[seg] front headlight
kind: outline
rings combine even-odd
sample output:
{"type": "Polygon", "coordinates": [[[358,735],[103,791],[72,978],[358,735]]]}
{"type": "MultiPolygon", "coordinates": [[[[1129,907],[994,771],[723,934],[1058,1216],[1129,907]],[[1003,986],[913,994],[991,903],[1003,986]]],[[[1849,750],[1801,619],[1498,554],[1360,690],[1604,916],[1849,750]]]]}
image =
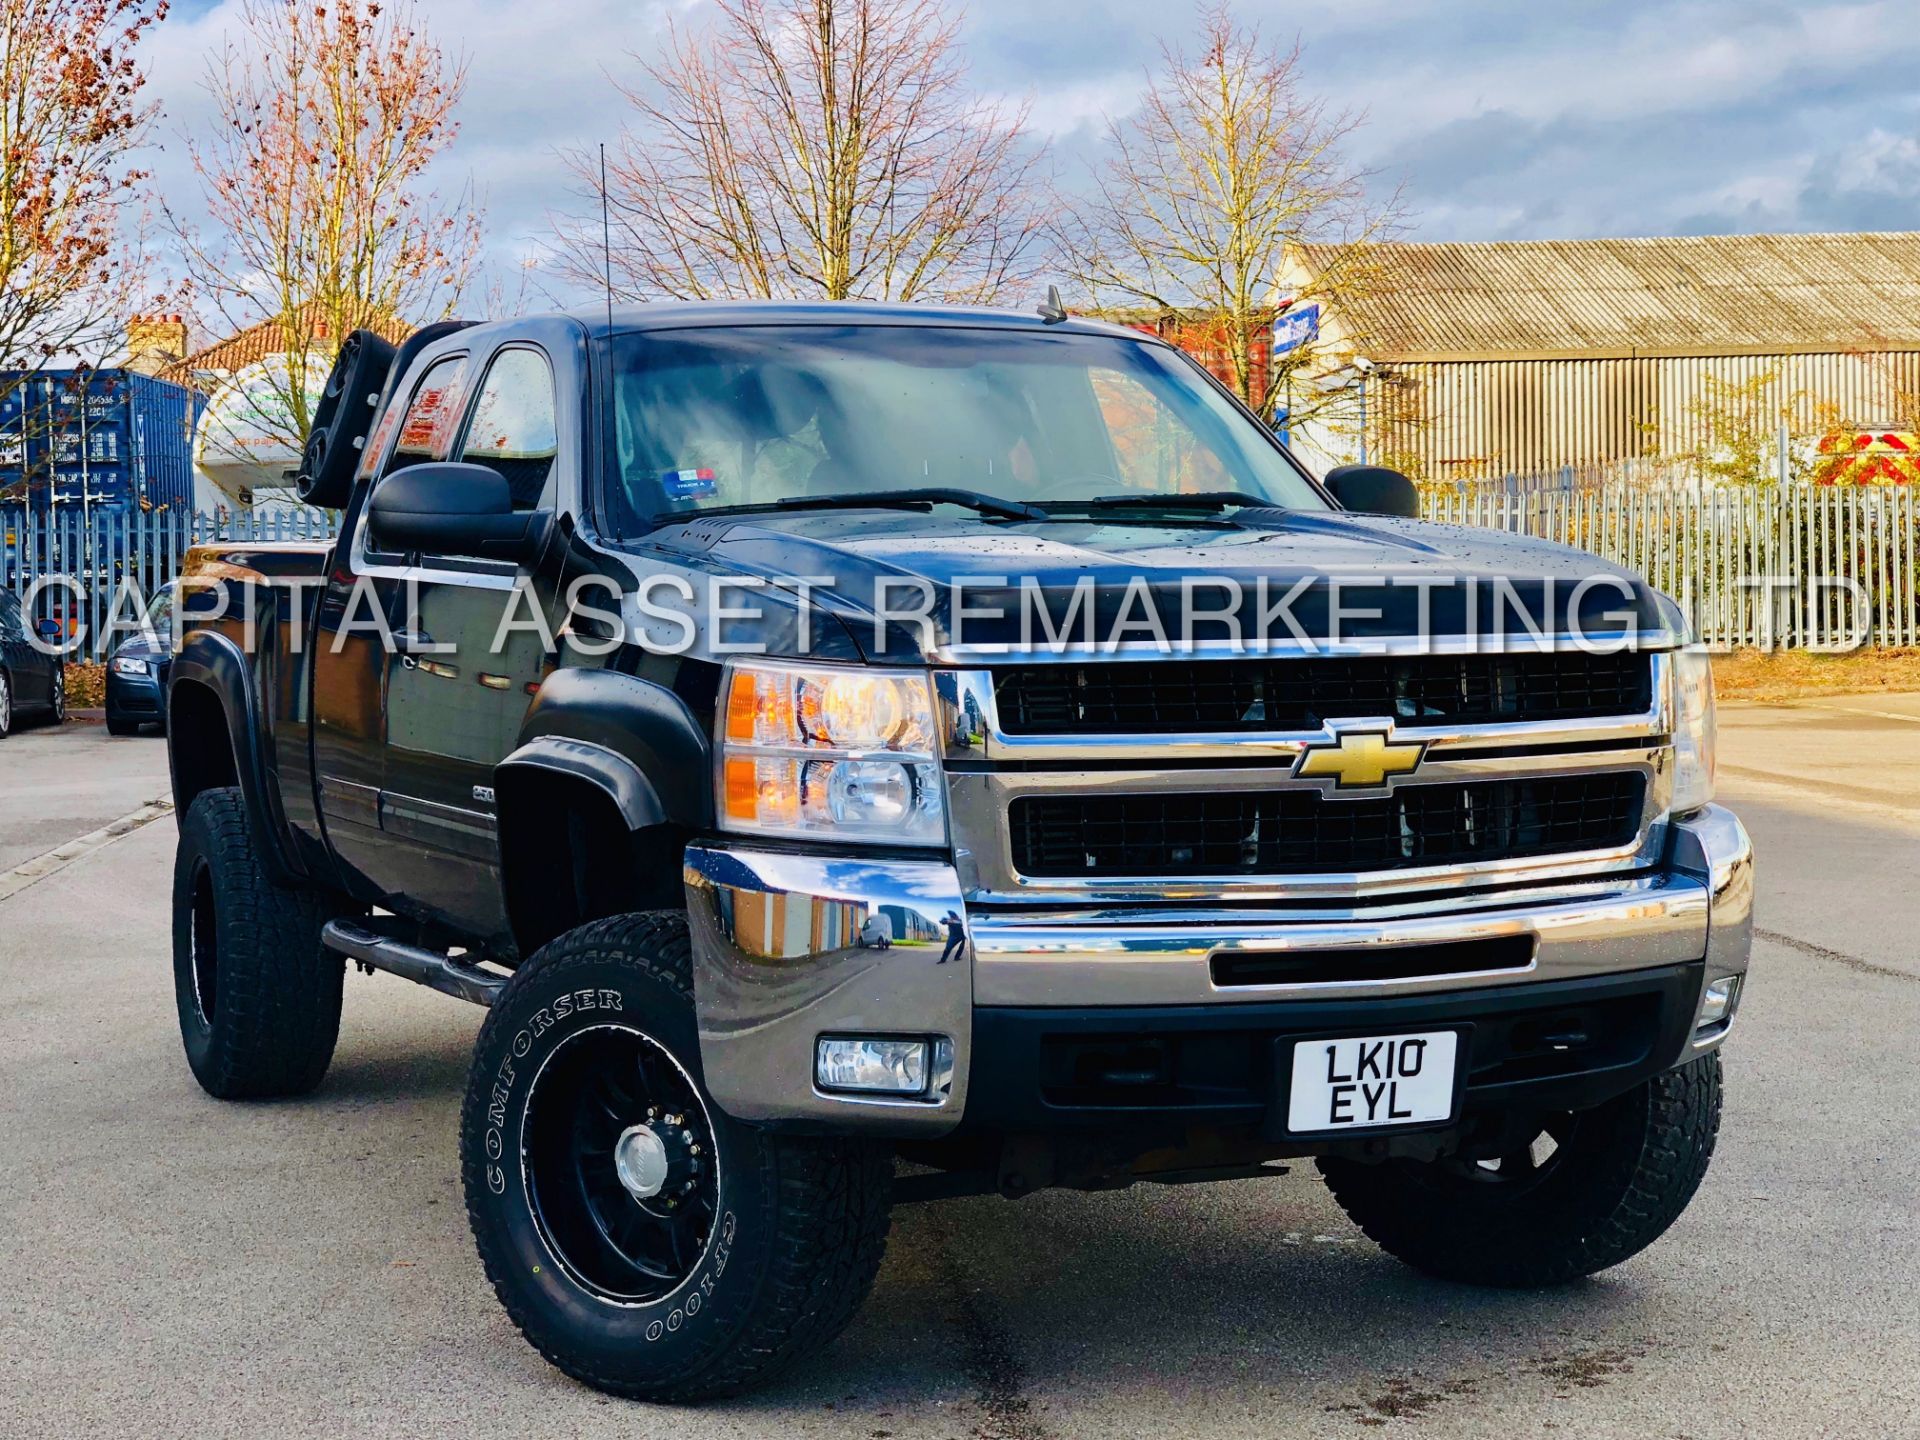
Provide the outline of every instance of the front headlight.
{"type": "Polygon", "coordinates": [[[1715,776],[1716,716],[1710,660],[1705,649],[1696,645],[1672,653],[1675,766],[1671,809],[1678,814],[1703,808],[1713,799],[1715,776]]]}
{"type": "Polygon", "coordinates": [[[717,806],[722,828],[751,832],[830,836],[877,842],[941,845],[946,839],[941,773],[934,751],[935,724],[932,695],[927,674],[736,661],[723,684],[717,806]]]}
{"type": "Polygon", "coordinates": [[[149,664],[144,659],[127,657],[115,657],[112,662],[112,667],[115,674],[144,677],[149,674],[149,664]]]}

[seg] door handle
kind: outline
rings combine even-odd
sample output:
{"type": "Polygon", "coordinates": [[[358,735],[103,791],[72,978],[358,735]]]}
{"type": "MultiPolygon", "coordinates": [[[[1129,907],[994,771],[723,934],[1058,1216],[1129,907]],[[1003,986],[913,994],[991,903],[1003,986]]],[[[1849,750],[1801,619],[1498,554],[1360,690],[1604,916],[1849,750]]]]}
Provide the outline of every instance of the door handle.
{"type": "Polygon", "coordinates": [[[416,657],[421,654],[431,654],[435,643],[430,634],[419,630],[400,629],[394,631],[392,636],[395,653],[399,656],[402,667],[411,670],[417,668],[419,662],[416,657]]]}

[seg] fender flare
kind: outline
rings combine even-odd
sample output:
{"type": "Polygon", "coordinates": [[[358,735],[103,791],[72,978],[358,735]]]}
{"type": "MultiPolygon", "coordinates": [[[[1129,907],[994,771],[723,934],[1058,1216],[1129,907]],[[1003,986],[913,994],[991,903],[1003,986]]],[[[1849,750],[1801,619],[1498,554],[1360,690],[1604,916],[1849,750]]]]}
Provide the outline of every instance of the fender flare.
{"type": "Polygon", "coordinates": [[[546,678],[522,726],[519,745],[496,769],[496,775],[529,769],[565,774],[593,783],[613,801],[629,828],[635,832],[664,824],[695,831],[710,828],[713,818],[711,746],[704,728],[681,697],[659,683],[609,670],[570,668],[554,672],[546,678]]]}
{"type": "Polygon", "coordinates": [[[173,691],[183,683],[198,684],[213,692],[221,706],[232,754],[233,767],[263,863],[272,878],[284,885],[300,884],[304,876],[290,864],[282,833],[251,663],[234,639],[214,629],[193,630],[171,665],[168,684],[168,749],[170,780],[177,824],[182,822],[191,797],[184,794],[172,701],[173,691]]]}
{"type": "Polygon", "coordinates": [[[666,815],[657,790],[632,759],[601,744],[547,734],[521,745],[496,767],[496,781],[526,770],[539,770],[584,780],[603,791],[615,805],[629,829],[636,831],[666,822],[666,815]]]}

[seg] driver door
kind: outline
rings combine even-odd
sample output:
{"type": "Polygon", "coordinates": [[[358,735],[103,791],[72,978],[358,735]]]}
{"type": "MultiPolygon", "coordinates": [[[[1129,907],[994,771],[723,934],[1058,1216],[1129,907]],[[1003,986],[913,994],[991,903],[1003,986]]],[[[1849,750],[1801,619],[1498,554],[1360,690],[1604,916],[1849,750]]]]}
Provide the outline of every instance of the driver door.
{"type": "MultiPolygon", "coordinates": [[[[368,527],[363,506],[352,534],[343,536],[316,608],[313,643],[313,747],[317,801],[330,850],[346,871],[343,879],[361,898],[383,902],[398,890],[402,875],[412,864],[403,844],[382,824],[381,807],[388,774],[388,709],[393,671],[408,659],[390,649],[379,632],[404,629],[404,587],[395,582],[407,573],[407,557],[368,550],[368,527]]],[[[408,464],[447,458],[462,410],[470,357],[457,353],[421,361],[416,375],[405,377],[411,387],[390,453],[378,455],[388,431],[375,440],[379,479],[408,464]]]]}

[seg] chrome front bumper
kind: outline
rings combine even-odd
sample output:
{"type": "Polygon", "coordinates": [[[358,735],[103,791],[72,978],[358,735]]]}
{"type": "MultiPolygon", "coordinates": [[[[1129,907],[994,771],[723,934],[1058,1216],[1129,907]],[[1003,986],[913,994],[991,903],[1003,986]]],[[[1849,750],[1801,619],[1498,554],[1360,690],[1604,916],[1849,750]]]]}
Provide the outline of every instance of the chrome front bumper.
{"type": "MultiPolygon", "coordinates": [[[[1305,911],[1245,909],[1223,900],[1179,909],[981,910],[968,914],[958,873],[944,861],[869,861],[723,846],[689,848],[684,875],[693,937],[695,996],[707,1084],[721,1107],[741,1120],[795,1122],[902,1137],[942,1134],[958,1124],[965,1107],[975,1006],[1087,1008],[1205,1005],[1429,994],[1588,977],[1704,960],[1704,983],[1746,970],[1751,942],[1753,883],[1751,841],[1730,811],[1712,807],[1674,824],[1666,865],[1637,875],[1470,896],[1412,897],[1398,903],[1305,911]],[[1405,979],[1216,986],[1211,962],[1217,954],[1362,951],[1531,936],[1531,960],[1511,968],[1405,979]],[[822,1092],[813,1082],[815,1044],[822,1033],[928,1036],[950,1060],[920,1100],[877,1099],[822,1092]],[[948,914],[963,917],[967,939],[953,963],[940,964],[948,914]]],[[[1725,1038],[1725,1023],[1694,1035],[1693,1050],[1708,1050],[1725,1038]]]]}

